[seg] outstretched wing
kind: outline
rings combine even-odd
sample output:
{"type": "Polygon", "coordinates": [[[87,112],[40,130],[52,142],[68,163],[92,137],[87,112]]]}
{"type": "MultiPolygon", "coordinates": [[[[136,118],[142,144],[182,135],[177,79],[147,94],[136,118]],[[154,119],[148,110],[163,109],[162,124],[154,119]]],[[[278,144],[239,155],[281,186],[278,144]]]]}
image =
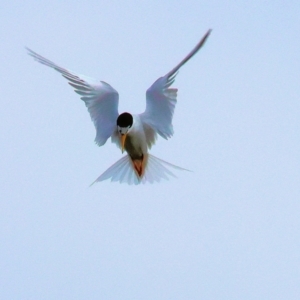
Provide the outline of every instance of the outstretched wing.
{"type": "Polygon", "coordinates": [[[160,135],[164,138],[167,139],[173,135],[173,131],[172,120],[175,107],[177,100],[177,89],[169,87],[172,85],[179,70],[185,63],[195,55],[204,44],[211,32],[209,29],[208,31],[192,51],[174,68],[164,76],[156,80],[152,85],[146,92],[146,108],[145,112],[140,115],[143,122],[149,125],[160,135]]]}
{"type": "Polygon", "coordinates": [[[31,50],[26,48],[29,55],[33,57],[37,61],[60,72],[69,82],[69,83],[81,97],[85,104],[88,110],[96,128],[96,135],[95,142],[100,146],[104,145],[107,140],[114,132],[118,115],[118,108],[119,96],[117,91],[108,84],[102,81],[98,82],[94,79],[86,77],[87,76],[78,75],[70,71],[59,66],[31,50]]]}

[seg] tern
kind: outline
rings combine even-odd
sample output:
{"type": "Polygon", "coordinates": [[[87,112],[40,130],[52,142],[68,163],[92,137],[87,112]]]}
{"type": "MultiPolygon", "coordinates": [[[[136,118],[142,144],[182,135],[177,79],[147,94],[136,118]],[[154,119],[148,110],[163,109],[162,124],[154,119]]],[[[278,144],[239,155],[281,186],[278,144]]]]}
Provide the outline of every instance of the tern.
{"type": "Polygon", "coordinates": [[[177,88],[169,88],[173,83],[178,72],[181,67],[196,54],[206,41],[212,30],[208,30],[207,32],[195,47],[180,63],[164,76],[157,79],[146,92],[146,108],[144,112],[140,114],[131,114],[127,112],[118,113],[119,94],[112,86],[105,82],[96,80],[73,72],[61,67],[26,47],[28,54],[34,58],[38,62],[54,69],[67,79],[69,83],[81,97],[85,104],[96,129],[95,143],[99,146],[103,146],[109,138],[124,152],[124,150],[128,153],[110,167],[91,184],[108,179],[122,183],[134,184],[159,182],[162,179],[168,179],[170,175],[174,176],[170,169],[174,169],[186,170],[158,158],[148,153],[148,151],[156,141],[158,134],[165,139],[170,138],[173,134],[173,127],[172,123],[173,115],[177,99],[177,88]]]}

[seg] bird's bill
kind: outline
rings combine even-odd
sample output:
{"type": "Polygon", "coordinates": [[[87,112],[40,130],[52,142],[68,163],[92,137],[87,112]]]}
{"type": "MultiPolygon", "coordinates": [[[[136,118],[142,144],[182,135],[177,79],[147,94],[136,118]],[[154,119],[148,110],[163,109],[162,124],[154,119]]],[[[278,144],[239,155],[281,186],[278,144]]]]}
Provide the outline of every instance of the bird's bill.
{"type": "Polygon", "coordinates": [[[125,135],[121,135],[121,144],[122,154],[124,152],[125,146],[125,142],[127,135],[128,134],[123,134],[125,135]]]}

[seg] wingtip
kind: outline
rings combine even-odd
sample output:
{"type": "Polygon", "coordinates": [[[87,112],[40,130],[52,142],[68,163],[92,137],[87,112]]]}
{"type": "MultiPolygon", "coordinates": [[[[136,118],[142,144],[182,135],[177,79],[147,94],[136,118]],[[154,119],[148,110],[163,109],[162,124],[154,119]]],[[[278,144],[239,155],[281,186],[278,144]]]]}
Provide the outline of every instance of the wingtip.
{"type": "Polygon", "coordinates": [[[36,60],[37,60],[36,57],[38,54],[26,46],[24,47],[27,52],[28,55],[32,57],[36,60]]]}
{"type": "Polygon", "coordinates": [[[91,183],[88,187],[89,188],[91,188],[97,181],[96,179],[95,181],[91,183]]]}
{"type": "Polygon", "coordinates": [[[213,29],[210,28],[207,32],[207,34],[206,32],[207,37],[211,34],[213,29]]]}
{"type": "Polygon", "coordinates": [[[201,40],[199,44],[202,46],[204,44],[211,33],[212,31],[211,27],[209,30],[208,28],[208,30],[201,40]]]}
{"type": "Polygon", "coordinates": [[[32,51],[31,49],[26,46],[24,46],[25,50],[26,51],[29,56],[32,51]]]}
{"type": "Polygon", "coordinates": [[[30,47],[24,46],[25,50],[29,53],[28,54],[34,53],[34,51],[29,48],[30,47]]]}

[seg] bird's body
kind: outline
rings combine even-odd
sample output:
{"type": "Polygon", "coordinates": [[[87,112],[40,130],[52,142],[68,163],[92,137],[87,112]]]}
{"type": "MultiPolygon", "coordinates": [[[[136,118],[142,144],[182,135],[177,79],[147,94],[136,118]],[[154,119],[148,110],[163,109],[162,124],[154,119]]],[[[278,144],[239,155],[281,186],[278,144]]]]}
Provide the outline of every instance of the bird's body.
{"type": "MultiPolygon", "coordinates": [[[[151,139],[151,137],[147,138],[146,132],[144,128],[143,124],[139,115],[133,115],[133,124],[132,129],[127,135],[125,142],[124,148],[128,154],[132,159],[140,159],[143,155],[144,154],[148,153],[148,149],[147,140],[151,139]]],[[[153,136],[155,134],[153,130],[152,131],[153,136]]]]}
{"type": "Polygon", "coordinates": [[[133,115],[133,121],[132,130],[127,134],[126,139],[124,144],[124,148],[131,160],[133,164],[134,168],[140,178],[143,175],[147,161],[148,157],[148,147],[149,141],[154,140],[155,133],[154,130],[149,129],[147,130],[144,129],[143,123],[139,115],[133,115]]]}
{"type": "Polygon", "coordinates": [[[191,52],[173,69],[164,76],[157,79],[147,91],[146,96],[146,109],[144,113],[133,115],[127,112],[120,114],[118,112],[118,105],[119,97],[118,92],[107,83],[102,81],[98,82],[93,79],[77,74],[60,67],[52,62],[29,49],[27,49],[30,55],[39,62],[54,69],[59,72],[68,80],[70,85],[75,88],[75,92],[79,94],[84,102],[88,110],[96,128],[96,135],[95,142],[100,146],[104,145],[108,138],[111,137],[112,142],[122,149],[126,151],[127,155],[119,160],[94,181],[96,182],[111,178],[112,181],[126,182],[130,184],[135,184],[158,181],[162,178],[168,178],[169,175],[174,176],[169,168],[182,169],[155,157],[147,152],[155,142],[158,135],[166,139],[173,135],[172,119],[177,99],[177,89],[170,88],[180,67],[184,64],[203,46],[211,31],[210,29],[191,52]]]}

